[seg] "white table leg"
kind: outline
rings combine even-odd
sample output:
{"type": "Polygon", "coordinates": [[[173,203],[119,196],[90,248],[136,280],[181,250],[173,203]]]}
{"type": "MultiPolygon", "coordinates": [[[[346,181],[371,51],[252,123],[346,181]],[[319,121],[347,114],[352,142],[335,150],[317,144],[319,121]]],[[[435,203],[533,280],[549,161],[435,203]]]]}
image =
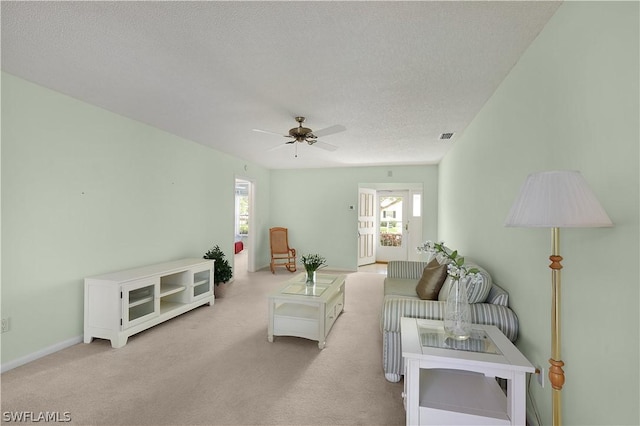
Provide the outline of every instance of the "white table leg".
{"type": "Polygon", "coordinates": [[[268,342],[272,343],[273,342],[274,322],[274,318],[275,302],[270,298],[268,304],[269,302],[268,309],[269,313],[268,320],[268,342]]]}
{"type": "Polygon", "coordinates": [[[508,381],[507,390],[507,406],[508,414],[511,419],[513,425],[521,425],[526,424],[526,373],[522,372],[514,372],[512,380],[508,381]]]}
{"type": "Polygon", "coordinates": [[[408,360],[405,359],[405,375],[404,377],[406,389],[405,402],[406,400],[406,425],[415,425],[419,424],[419,404],[420,382],[420,374],[419,361],[410,359],[408,360]]]}

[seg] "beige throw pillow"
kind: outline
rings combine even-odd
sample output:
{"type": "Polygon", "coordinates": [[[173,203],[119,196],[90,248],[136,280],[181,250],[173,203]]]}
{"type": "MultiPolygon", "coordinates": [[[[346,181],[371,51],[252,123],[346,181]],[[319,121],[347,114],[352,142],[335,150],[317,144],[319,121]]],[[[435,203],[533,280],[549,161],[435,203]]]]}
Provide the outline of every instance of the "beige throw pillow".
{"type": "Polygon", "coordinates": [[[438,300],[438,295],[441,288],[447,277],[447,265],[440,265],[436,259],[434,259],[428,263],[424,270],[421,278],[416,287],[416,292],[420,299],[427,300],[438,300]]]}

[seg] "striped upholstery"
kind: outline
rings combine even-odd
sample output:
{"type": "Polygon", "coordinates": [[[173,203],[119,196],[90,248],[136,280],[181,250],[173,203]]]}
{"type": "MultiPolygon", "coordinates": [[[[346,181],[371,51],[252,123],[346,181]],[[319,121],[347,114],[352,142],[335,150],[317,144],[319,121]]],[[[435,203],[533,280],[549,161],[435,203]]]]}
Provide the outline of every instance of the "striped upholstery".
{"type": "MultiPolygon", "coordinates": [[[[380,324],[383,335],[383,366],[386,379],[393,382],[399,381],[403,372],[403,364],[400,334],[400,317],[408,317],[439,320],[443,320],[445,301],[421,300],[416,296],[409,296],[410,292],[385,291],[382,313],[380,320],[380,324]]],[[[506,337],[515,342],[518,335],[518,320],[515,314],[508,306],[508,293],[494,283],[485,302],[470,304],[472,323],[494,325],[504,333],[506,337]]],[[[406,279],[407,286],[414,286],[422,275],[422,271],[428,262],[393,261],[388,263],[388,278],[414,278],[415,282],[406,279]]],[[[396,287],[406,280],[390,280],[396,287]]]]}
{"type": "Polygon", "coordinates": [[[428,261],[389,261],[387,267],[387,278],[406,278],[419,280],[422,276],[424,269],[428,264],[431,259],[428,261]]]}
{"type": "MultiPolygon", "coordinates": [[[[442,320],[444,316],[444,311],[446,302],[442,301],[436,301],[422,300],[418,298],[389,295],[384,297],[383,308],[383,314],[381,320],[381,327],[383,331],[400,331],[400,318],[404,317],[442,320]]],[[[515,341],[518,334],[518,321],[514,312],[508,307],[486,303],[470,304],[472,322],[479,324],[494,325],[502,331],[509,340],[515,341]]]]}
{"type": "Polygon", "coordinates": [[[505,290],[498,286],[494,282],[485,303],[488,303],[497,305],[508,306],[508,302],[509,296],[505,290]]]}
{"type": "MultiPolygon", "coordinates": [[[[467,291],[467,295],[469,303],[474,303],[485,302],[488,295],[493,284],[490,274],[483,268],[476,264],[468,262],[464,263],[470,268],[474,268],[478,269],[478,278],[472,281],[468,276],[466,279],[467,291]]],[[[439,293],[438,300],[446,302],[453,279],[449,276],[448,276],[439,293]]]]}
{"type": "Polygon", "coordinates": [[[492,279],[488,272],[478,265],[474,264],[470,264],[467,262],[470,268],[477,268],[479,277],[477,279],[467,281],[467,288],[469,303],[473,303],[484,302],[489,294],[492,283],[492,279]]]}

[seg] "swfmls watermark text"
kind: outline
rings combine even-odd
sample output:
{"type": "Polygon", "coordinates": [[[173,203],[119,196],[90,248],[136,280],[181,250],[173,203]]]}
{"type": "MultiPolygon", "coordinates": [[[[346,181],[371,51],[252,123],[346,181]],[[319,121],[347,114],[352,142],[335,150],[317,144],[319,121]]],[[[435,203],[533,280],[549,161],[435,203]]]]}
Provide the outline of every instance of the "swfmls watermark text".
{"type": "Polygon", "coordinates": [[[71,421],[71,413],[67,411],[62,412],[58,411],[42,411],[38,412],[28,411],[4,411],[2,414],[2,421],[7,423],[14,422],[12,423],[31,422],[59,422],[63,423],[71,421]]]}

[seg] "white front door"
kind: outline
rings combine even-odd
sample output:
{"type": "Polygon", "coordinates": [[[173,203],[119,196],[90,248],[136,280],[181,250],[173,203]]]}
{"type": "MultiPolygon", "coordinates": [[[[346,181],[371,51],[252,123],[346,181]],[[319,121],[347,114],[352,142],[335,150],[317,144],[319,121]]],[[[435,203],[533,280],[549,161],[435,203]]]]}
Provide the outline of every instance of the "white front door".
{"type": "Polygon", "coordinates": [[[409,226],[408,219],[408,215],[411,204],[408,191],[378,191],[378,242],[376,250],[376,261],[387,262],[393,260],[407,260],[407,254],[408,243],[407,239],[409,226]]]}
{"type": "Polygon", "coordinates": [[[376,208],[375,204],[376,190],[364,188],[359,188],[358,217],[358,266],[375,263],[376,258],[375,245],[376,225],[376,208]]]}

